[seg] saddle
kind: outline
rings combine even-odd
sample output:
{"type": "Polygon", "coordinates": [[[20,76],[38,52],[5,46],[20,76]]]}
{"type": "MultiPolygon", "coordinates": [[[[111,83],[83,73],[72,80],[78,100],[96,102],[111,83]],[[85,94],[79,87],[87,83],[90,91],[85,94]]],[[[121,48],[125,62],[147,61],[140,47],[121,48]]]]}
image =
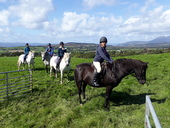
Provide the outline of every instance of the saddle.
{"type": "MultiPolygon", "coordinates": [[[[102,62],[101,65],[101,77],[105,75],[108,67],[109,64],[110,66],[110,63],[108,62],[102,62]]],[[[96,71],[96,69],[93,63],[92,61],[91,66],[94,70],[95,73],[96,71]]],[[[115,74],[112,73],[111,75],[113,76],[115,74]]]]}

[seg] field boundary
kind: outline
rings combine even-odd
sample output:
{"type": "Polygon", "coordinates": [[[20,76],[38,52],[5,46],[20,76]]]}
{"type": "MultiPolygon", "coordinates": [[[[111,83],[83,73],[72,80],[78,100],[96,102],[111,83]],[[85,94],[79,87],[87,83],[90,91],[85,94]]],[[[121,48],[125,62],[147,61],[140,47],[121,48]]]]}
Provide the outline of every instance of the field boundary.
{"type": "Polygon", "coordinates": [[[150,112],[152,117],[152,118],[154,122],[156,128],[162,128],[158,118],[155,111],[151,101],[150,98],[150,96],[148,95],[146,95],[146,104],[145,119],[145,124],[144,122],[145,128],[151,128],[151,125],[149,117],[150,117],[150,112]]]}
{"type": "Polygon", "coordinates": [[[32,83],[33,79],[32,78],[32,70],[30,69],[26,69],[28,70],[11,71],[7,72],[0,72],[0,101],[2,101],[10,99],[21,96],[25,95],[26,93],[32,91],[33,83],[32,85],[33,81],[32,83]]]}

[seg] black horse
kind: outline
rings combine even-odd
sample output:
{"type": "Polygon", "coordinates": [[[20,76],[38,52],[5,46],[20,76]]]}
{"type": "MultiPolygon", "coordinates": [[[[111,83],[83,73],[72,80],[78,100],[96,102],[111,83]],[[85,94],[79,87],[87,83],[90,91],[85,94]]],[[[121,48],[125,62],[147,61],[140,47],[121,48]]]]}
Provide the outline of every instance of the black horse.
{"type": "MultiPolygon", "coordinates": [[[[106,87],[106,98],[104,106],[105,106],[106,110],[109,110],[110,107],[109,102],[110,96],[113,88],[117,86],[119,86],[118,85],[124,77],[130,74],[131,74],[136,77],[139,83],[141,84],[145,84],[146,82],[146,76],[147,62],[143,62],[139,60],[129,59],[119,59],[110,64],[105,62],[103,63],[102,64],[101,81],[101,86],[99,87],[106,87]]],[[[85,99],[85,89],[87,84],[94,87],[93,84],[93,79],[95,70],[96,71],[94,67],[91,63],[84,63],[77,65],[75,69],[74,70],[74,78],[78,89],[79,99],[80,104],[82,104],[81,94],[83,95],[83,99],[85,99]]]]}

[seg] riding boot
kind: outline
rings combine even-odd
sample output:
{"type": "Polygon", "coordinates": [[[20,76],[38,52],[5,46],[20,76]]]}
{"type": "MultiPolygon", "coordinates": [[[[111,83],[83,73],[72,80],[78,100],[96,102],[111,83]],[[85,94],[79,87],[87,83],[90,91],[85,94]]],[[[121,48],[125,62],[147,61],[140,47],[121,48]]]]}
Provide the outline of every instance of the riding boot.
{"type": "Polygon", "coordinates": [[[56,64],[56,69],[59,69],[59,63],[56,64]]]}
{"type": "Polygon", "coordinates": [[[96,73],[98,72],[94,73],[94,86],[100,86],[100,81],[99,76],[100,78],[100,73],[96,73]]]}

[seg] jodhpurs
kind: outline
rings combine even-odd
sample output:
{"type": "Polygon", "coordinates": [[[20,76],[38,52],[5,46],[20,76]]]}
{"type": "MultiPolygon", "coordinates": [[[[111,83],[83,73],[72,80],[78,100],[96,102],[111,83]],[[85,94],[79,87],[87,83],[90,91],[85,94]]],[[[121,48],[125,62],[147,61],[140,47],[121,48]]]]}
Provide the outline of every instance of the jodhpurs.
{"type": "Polygon", "coordinates": [[[101,71],[101,66],[100,62],[97,62],[93,61],[93,63],[97,71],[97,73],[100,73],[101,71]]]}
{"type": "Polygon", "coordinates": [[[56,63],[58,66],[62,58],[61,57],[57,57],[56,63]]]}
{"type": "Polygon", "coordinates": [[[25,61],[28,54],[25,54],[24,57],[24,61],[25,61]]]}

